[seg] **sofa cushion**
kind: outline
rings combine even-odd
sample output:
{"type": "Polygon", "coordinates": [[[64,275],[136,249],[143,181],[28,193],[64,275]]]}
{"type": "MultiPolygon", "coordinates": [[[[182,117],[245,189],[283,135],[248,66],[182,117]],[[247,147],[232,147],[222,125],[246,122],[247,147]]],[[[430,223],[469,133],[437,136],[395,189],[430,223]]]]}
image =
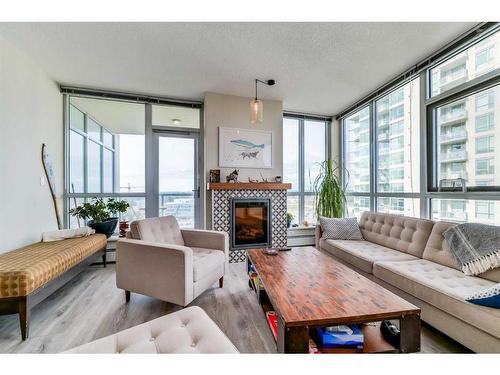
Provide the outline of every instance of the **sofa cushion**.
{"type": "MultiPolygon", "coordinates": [[[[461,271],[459,264],[455,259],[446,240],[443,235],[443,232],[449,228],[456,225],[455,223],[443,222],[436,222],[434,225],[428,241],[424,249],[424,252],[421,258],[449,267],[454,268],[461,271]]],[[[500,267],[483,273],[477,276],[492,281],[500,282],[500,267]]]]}
{"type": "Polygon", "coordinates": [[[408,254],[366,241],[361,240],[357,241],[349,240],[340,240],[322,239],[320,242],[320,247],[335,256],[347,262],[368,273],[372,273],[372,269],[374,261],[393,260],[414,260],[418,258],[408,254]]]}
{"type": "Polygon", "coordinates": [[[193,251],[193,262],[194,282],[198,281],[209,275],[213,275],[215,269],[220,268],[224,271],[225,261],[225,253],[219,250],[209,249],[194,247],[190,247],[193,251]]]}
{"type": "Polygon", "coordinates": [[[130,353],[151,354],[174,353],[238,353],[237,349],[214,322],[208,316],[201,308],[193,306],[136,326],[73,349],[65,353],[127,354],[130,353]]]}
{"type": "Polygon", "coordinates": [[[363,236],[367,240],[374,243],[410,254],[417,257],[421,258],[434,223],[430,220],[413,218],[404,216],[393,215],[369,212],[364,212],[360,220],[360,225],[363,236]]]}
{"type": "Polygon", "coordinates": [[[130,225],[130,231],[133,239],[141,240],[151,242],[155,242],[172,244],[184,246],[184,242],[183,237],[177,222],[174,216],[165,216],[163,217],[156,217],[133,221],[130,225]]]}
{"type": "Polygon", "coordinates": [[[327,239],[344,240],[362,240],[363,238],[356,218],[334,218],[320,217],[320,225],[322,229],[322,234],[323,238],[327,239]]]}
{"type": "Polygon", "coordinates": [[[485,331],[494,336],[500,338],[500,310],[475,305],[464,300],[474,293],[494,285],[493,282],[477,277],[464,275],[461,271],[422,259],[417,260],[397,262],[375,262],[373,269],[373,274],[380,279],[474,326],[485,331]]]}

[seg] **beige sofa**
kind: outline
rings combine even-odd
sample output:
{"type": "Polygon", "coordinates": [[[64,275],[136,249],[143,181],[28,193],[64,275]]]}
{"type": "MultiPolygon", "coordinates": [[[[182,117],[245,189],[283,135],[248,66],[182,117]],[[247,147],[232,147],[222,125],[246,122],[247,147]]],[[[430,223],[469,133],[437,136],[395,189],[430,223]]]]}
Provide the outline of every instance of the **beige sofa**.
{"type": "Polygon", "coordinates": [[[500,309],[480,306],[464,301],[469,295],[500,282],[500,268],[483,273],[477,277],[467,276],[461,272],[442,234],[446,229],[455,224],[386,214],[366,212],[362,215],[359,224],[365,240],[356,241],[323,239],[320,226],[316,227],[316,247],[334,256],[335,258],[421,308],[423,320],[472,350],[478,352],[500,352],[500,309]]]}
{"type": "Polygon", "coordinates": [[[118,241],[116,252],[116,279],[117,287],[125,290],[127,303],[130,299],[130,292],[143,294],[186,307],[193,300],[216,282],[219,281],[219,286],[223,287],[223,278],[228,269],[228,256],[229,246],[227,233],[213,231],[190,229],[180,229],[174,216],[166,216],[141,220],[132,222],[128,238],[118,241]]]}
{"type": "Polygon", "coordinates": [[[190,307],[111,335],[70,350],[65,353],[100,354],[130,354],[134,353],[145,354],[188,353],[238,353],[238,351],[226,336],[200,307],[190,307]]]}

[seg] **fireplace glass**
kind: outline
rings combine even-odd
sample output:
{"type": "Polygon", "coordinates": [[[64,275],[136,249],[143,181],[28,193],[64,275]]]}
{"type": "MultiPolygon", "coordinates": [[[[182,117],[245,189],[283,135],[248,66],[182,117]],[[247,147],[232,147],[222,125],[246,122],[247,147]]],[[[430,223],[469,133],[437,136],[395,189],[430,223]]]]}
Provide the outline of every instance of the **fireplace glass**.
{"type": "Polygon", "coordinates": [[[246,199],[248,198],[233,198],[231,201],[231,249],[240,249],[256,247],[269,247],[271,244],[271,204],[270,199],[264,198],[246,199]]]}

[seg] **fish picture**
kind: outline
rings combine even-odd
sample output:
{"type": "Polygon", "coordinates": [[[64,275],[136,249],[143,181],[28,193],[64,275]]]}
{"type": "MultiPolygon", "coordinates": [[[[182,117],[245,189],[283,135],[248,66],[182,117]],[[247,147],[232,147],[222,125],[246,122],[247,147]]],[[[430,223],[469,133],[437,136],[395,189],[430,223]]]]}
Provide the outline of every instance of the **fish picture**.
{"type": "Polygon", "coordinates": [[[272,132],[270,131],[230,128],[219,127],[219,167],[226,167],[255,168],[272,168],[272,132]]]}

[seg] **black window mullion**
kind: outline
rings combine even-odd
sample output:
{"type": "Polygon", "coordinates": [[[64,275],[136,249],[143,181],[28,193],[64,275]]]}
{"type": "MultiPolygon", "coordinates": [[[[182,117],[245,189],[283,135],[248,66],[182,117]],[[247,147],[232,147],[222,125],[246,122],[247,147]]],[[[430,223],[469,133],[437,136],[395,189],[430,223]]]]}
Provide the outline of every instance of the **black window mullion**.
{"type": "Polygon", "coordinates": [[[298,119],[299,129],[299,186],[298,193],[299,199],[299,224],[304,222],[305,204],[304,192],[305,184],[305,175],[304,154],[305,150],[304,131],[304,119],[298,119]]]}

